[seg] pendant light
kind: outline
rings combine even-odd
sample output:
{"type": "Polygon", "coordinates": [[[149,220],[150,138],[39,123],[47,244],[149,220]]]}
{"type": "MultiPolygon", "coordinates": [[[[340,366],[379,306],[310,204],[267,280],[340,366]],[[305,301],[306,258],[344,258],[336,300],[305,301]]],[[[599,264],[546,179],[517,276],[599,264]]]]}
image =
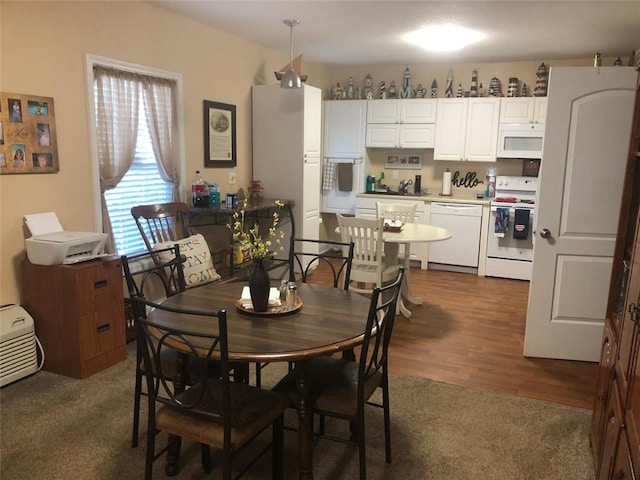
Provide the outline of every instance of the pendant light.
{"type": "Polygon", "coordinates": [[[292,19],[290,20],[284,20],[284,23],[290,27],[290,62],[288,71],[283,75],[280,83],[280,87],[290,89],[297,88],[301,88],[301,80],[300,76],[296,73],[293,67],[293,27],[300,23],[298,20],[292,19]]]}

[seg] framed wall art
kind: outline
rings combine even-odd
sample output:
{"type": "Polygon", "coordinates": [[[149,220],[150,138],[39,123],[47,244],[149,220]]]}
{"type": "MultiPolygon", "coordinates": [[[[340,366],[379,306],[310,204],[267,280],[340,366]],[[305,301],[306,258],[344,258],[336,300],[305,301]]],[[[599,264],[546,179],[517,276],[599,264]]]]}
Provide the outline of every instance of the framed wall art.
{"type": "Polygon", "coordinates": [[[387,155],[386,158],[385,168],[394,169],[422,169],[422,155],[387,155]]]}
{"type": "Polygon", "coordinates": [[[53,98],[30,95],[0,92],[0,174],[55,173],[59,171],[56,134],[54,102],[53,98]]]}
{"type": "Polygon", "coordinates": [[[204,128],[204,168],[236,167],[236,106],[205,100],[203,101],[204,113],[203,111],[204,128]]]}

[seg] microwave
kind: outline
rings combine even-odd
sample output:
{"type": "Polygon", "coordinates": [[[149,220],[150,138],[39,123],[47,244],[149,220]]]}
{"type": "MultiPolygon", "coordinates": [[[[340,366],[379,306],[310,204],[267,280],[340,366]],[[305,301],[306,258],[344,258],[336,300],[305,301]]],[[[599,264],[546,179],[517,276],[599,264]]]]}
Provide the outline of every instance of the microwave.
{"type": "Polygon", "coordinates": [[[545,124],[499,124],[497,158],[526,158],[541,159],[544,136],[545,124]]]}

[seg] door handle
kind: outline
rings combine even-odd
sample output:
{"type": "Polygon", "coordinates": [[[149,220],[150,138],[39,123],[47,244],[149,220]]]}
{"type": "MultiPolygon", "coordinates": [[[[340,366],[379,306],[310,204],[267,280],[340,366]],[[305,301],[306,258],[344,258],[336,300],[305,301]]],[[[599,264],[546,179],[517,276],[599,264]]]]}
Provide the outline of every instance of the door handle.
{"type": "Polygon", "coordinates": [[[548,229],[545,228],[540,231],[540,236],[543,238],[547,239],[551,237],[551,233],[549,229],[548,229]]]}

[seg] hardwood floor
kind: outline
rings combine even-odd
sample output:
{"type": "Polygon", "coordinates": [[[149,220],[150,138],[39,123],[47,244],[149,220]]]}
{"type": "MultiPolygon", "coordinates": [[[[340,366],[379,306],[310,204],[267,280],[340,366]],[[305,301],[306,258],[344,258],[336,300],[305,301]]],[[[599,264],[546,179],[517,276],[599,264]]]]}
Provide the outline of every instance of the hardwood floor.
{"type": "MultiPolygon", "coordinates": [[[[588,409],[593,408],[598,366],[596,363],[529,358],[523,356],[523,349],[529,282],[478,276],[470,274],[411,268],[411,285],[413,293],[425,299],[422,306],[409,305],[412,315],[409,320],[402,316],[397,317],[391,345],[390,372],[421,377],[498,392],[545,400],[588,409]]],[[[323,282],[320,267],[311,281],[323,282]]]]}

